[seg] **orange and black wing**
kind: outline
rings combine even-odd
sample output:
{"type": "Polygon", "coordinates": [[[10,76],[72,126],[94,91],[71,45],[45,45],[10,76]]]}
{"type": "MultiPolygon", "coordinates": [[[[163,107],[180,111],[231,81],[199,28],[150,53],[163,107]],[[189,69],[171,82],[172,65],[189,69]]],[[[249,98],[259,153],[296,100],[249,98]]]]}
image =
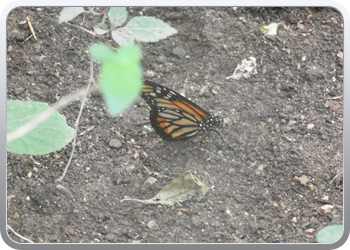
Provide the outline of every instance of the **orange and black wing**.
{"type": "Polygon", "coordinates": [[[150,117],[151,125],[160,136],[165,140],[176,140],[187,139],[210,130],[214,130],[213,128],[219,125],[222,125],[222,119],[214,117],[197,105],[176,92],[161,85],[145,80],[144,83],[141,96],[148,104],[151,108],[150,117]]]}

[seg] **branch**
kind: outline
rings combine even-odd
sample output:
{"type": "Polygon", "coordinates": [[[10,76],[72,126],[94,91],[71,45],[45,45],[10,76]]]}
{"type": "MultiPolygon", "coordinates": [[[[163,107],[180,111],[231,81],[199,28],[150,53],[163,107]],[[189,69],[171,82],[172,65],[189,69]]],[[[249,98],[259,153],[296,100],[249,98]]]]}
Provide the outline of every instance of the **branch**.
{"type": "Polygon", "coordinates": [[[95,33],[84,28],[73,24],[67,23],[68,25],[82,30],[94,36],[97,35],[95,33]]]}
{"type": "Polygon", "coordinates": [[[84,96],[84,98],[81,105],[79,113],[74,125],[74,138],[73,140],[71,154],[67,164],[62,175],[62,176],[55,180],[55,182],[61,183],[66,174],[70,165],[75,151],[78,128],[79,123],[82,112],[85,105],[85,102],[91,86],[91,83],[94,83],[94,86],[92,88],[96,87],[96,85],[93,76],[93,60],[94,59],[90,58],[90,77],[88,87],[85,91],[86,92],[84,96]]]}
{"type": "Polygon", "coordinates": [[[11,230],[15,235],[24,240],[29,242],[30,243],[35,243],[29,239],[22,236],[15,231],[14,230],[11,226],[7,225],[7,228],[11,230]]]}

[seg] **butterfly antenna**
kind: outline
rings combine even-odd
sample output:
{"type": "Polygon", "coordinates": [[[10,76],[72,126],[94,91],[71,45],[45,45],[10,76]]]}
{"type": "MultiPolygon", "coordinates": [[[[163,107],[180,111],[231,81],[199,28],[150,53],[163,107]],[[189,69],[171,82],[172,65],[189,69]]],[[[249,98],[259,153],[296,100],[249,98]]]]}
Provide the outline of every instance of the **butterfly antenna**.
{"type": "Polygon", "coordinates": [[[227,144],[227,142],[226,142],[218,131],[214,129],[211,130],[214,131],[219,135],[219,136],[222,140],[224,142],[227,144]]]}
{"type": "Polygon", "coordinates": [[[221,135],[217,130],[212,129],[212,131],[214,131],[219,135],[222,140],[229,148],[233,149],[233,148],[232,144],[226,142],[221,135]]]}

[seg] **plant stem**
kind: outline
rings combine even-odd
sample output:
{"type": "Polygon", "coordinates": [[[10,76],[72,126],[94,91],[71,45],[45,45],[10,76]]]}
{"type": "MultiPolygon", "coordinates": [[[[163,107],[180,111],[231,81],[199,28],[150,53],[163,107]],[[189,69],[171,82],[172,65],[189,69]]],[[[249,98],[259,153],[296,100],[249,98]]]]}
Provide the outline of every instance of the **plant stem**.
{"type": "Polygon", "coordinates": [[[62,175],[62,176],[55,180],[56,183],[61,183],[63,180],[67,172],[70,165],[75,151],[77,135],[79,123],[82,113],[87,97],[88,94],[91,87],[91,83],[94,83],[94,87],[93,85],[92,88],[96,87],[96,85],[93,76],[93,60],[90,55],[90,77],[88,86],[85,93],[84,98],[81,105],[79,113],[74,125],[74,137],[72,145],[72,149],[70,157],[62,175]]]}

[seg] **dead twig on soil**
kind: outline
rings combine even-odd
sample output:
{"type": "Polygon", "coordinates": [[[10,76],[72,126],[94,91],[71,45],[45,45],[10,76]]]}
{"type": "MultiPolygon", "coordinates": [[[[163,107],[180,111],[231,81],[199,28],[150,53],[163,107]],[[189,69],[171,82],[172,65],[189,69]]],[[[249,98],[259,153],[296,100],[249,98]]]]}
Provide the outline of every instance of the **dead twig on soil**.
{"type": "Polygon", "coordinates": [[[84,98],[81,105],[79,113],[74,125],[74,138],[73,140],[71,154],[67,164],[62,175],[62,176],[55,180],[56,183],[58,183],[62,182],[67,172],[70,165],[75,151],[77,135],[79,123],[82,113],[87,97],[88,94],[91,87],[91,83],[95,84],[92,87],[96,86],[93,75],[93,60],[90,56],[90,77],[88,86],[85,93],[84,98]]]}
{"type": "Polygon", "coordinates": [[[7,229],[10,229],[12,233],[13,233],[20,238],[30,243],[35,243],[29,239],[24,237],[16,232],[11,226],[7,225],[7,229]]]}
{"type": "Polygon", "coordinates": [[[331,100],[340,99],[344,96],[336,96],[334,97],[329,97],[325,99],[327,100],[331,100]]]}
{"type": "Polygon", "coordinates": [[[25,18],[27,19],[27,22],[29,27],[32,34],[36,41],[37,39],[37,38],[33,27],[29,18],[30,17],[25,18]]]}
{"type": "Polygon", "coordinates": [[[335,100],[343,98],[343,96],[336,96],[334,97],[327,97],[323,99],[319,100],[315,100],[318,102],[322,102],[326,100],[335,100]]]}
{"type": "Polygon", "coordinates": [[[329,185],[333,183],[342,173],[338,173],[330,182],[329,185]]]}

